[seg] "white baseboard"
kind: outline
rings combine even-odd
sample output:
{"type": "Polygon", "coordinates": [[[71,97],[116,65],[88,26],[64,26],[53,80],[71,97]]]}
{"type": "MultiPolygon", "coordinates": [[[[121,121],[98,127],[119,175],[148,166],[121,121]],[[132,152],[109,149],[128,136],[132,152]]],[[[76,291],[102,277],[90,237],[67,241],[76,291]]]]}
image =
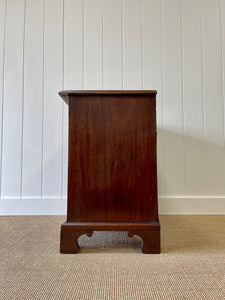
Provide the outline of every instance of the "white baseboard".
{"type": "Polygon", "coordinates": [[[0,216],[15,215],[64,215],[66,214],[67,202],[65,198],[27,198],[23,197],[25,198],[1,198],[0,201],[0,216]]]}
{"type": "Polygon", "coordinates": [[[205,197],[191,196],[184,197],[168,196],[166,197],[159,197],[159,214],[166,215],[203,215],[225,215],[225,196],[209,196],[205,197]]]}
{"type": "MultiPolygon", "coordinates": [[[[225,196],[223,197],[212,196],[208,197],[171,197],[165,197],[159,196],[159,214],[164,215],[186,215],[190,214],[203,215],[225,215],[225,196]]],[[[66,213],[67,203],[66,198],[25,198],[0,198],[0,216],[19,215],[65,215],[66,213]]]]}

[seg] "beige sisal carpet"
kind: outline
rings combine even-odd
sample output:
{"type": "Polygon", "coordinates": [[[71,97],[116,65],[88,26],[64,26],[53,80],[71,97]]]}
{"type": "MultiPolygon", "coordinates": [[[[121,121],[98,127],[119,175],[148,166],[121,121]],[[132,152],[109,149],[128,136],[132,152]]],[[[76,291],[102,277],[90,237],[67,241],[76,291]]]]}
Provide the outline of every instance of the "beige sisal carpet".
{"type": "Polygon", "coordinates": [[[160,216],[162,232],[162,255],[150,255],[142,254],[140,250],[141,240],[136,237],[129,239],[125,233],[95,233],[91,239],[84,236],[79,239],[82,249],[79,254],[71,255],[59,254],[59,240],[60,224],[65,220],[65,216],[30,216],[24,217],[0,217],[0,299],[94,299],[98,300],[105,299],[161,299],[216,299],[214,300],[225,299],[225,216],[160,216]]]}

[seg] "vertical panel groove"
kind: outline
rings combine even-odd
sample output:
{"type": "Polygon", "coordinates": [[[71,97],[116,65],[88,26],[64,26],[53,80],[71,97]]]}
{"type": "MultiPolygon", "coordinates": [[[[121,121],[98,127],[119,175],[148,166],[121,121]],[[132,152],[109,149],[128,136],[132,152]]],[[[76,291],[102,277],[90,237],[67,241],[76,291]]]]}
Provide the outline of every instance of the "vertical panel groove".
{"type": "Polygon", "coordinates": [[[183,139],[183,152],[184,162],[183,160],[184,166],[184,180],[185,196],[187,195],[187,191],[186,174],[186,152],[185,145],[186,147],[185,138],[185,122],[184,103],[184,84],[183,65],[183,26],[183,19],[182,4],[182,0],[180,0],[180,22],[181,30],[180,28],[181,36],[181,82],[182,100],[182,113],[183,139]]]}
{"type": "MultiPolygon", "coordinates": [[[[63,197],[63,188],[64,180],[63,175],[64,159],[64,151],[65,153],[64,144],[64,111],[63,107],[64,105],[63,100],[61,104],[62,108],[62,158],[61,175],[61,197],[63,197]]],[[[65,16],[65,0],[63,0],[63,11],[62,16],[63,20],[62,25],[62,45],[62,89],[64,89],[64,73],[65,75],[64,66],[64,55],[65,41],[64,36],[65,38],[64,30],[65,30],[64,26],[65,16]]]]}
{"type": "Polygon", "coordinates": [[[202,117],[203,127],[203,157],[204,155],[203,164],[203,176],[204,174],[203,182],[204,196],[206,196],[206,167],[205,162],[206,162],[205,143],[205,112],[204,93],[204,72],[203,53],[203,41],[202,22],[202,6],[201,8],[202,3],[200,2],[201,3],[200,8],[200,24],[201,42],[201,73],[202,97],[202,107],[203,109],[202,113],[203,119],[202,117]]]}
{"type": "Polygon", "coordinates": [[[123,45],[122,50],[122,89],[124,89],[124,30],[125,16],[124,9],[125,11],[125,6],[124,1],[126,0],[122,0],[122,40],[123,38],[122,47],[123,45]]]}
{"type": "Polygon", "coordinates": [[[44,138],[43,140],[44,134],[44,110],[45,96],[44,98],[45,76],[44,68],[45,60],[45,55],[44,51],[45,47],[45,1],[47,0],[44,0],[43,17],[43,50],[42,48],[43,53],[42,70],[42,141],[41,158],[41,197],[43,197],[43,174],[44,156],[44,138]]]}
{"type": "MultiPolygon", "coordinates": [[[[162,133],[163,155],[163,170],[165,170],[165,144],[164,127],[164,72],[163,57],[164,53],[163,44],[163,0],[160,0],[161,18],[161,73],[162,89],[161,94],[162,92],[162,133]]],[[[163,174],[163,185],[164,197],[166,194],[165,175],[166,174],[163,174]]]]}
{"type": "Polygon", "coordinates": [[[144,48],[143,43],[143,0],[141,0],[141,88],[143,91],[144,83],[144,51],[143,46],[144,48]]]}
{"type": "MultiPolygon", "coordinates": [[[[160,0],[161,19],[160,23],[161,25],[161,61],[161,85],[162,105],[161,109],[162,113],[162,143],[163,151],[162,149],[163,157],[163,170],[165,170],[165,151],[164,136],[163,127],[164,129],[163,113],[164,109],[163,109],[164,91],[164,77],[163,60],[163,26],[162,21],[163,23],[162,16],[162,0],[160,0]]],[[[165,175],[163,172],[163,192],[165,196],[165,175]]]]}
{"type": "Polygon", "coordinates": [[[23,69],[22,80],[23,84],[22,91],[22,122],[21,145],[21,175],[20,192],[20,197],[22,197],[23,177],[23,156],[24,140],[23,135],[24,137],[24,98],[25,82],[24,78],[25,68],[24,64],[25,60],[24,57],[25,59],[25,35],[26,17],[26,0],[25,0],[24,5],[24,18],[23,35],[23,64],[23,69]]]}
{"type": "Polygon", "coordinates": [[[85,48],[84,39],[84,10],[85,0],[82,0],[82,89],[84,89],[84,75],[85,77],[84,71],[85,73],[84,64],[84,46],[85,48]]]}
{"type": "Polygon", "coordinates": [[[124,88],[124,0],[122,0],[122,15],[121,13],[122,18],[121,23],[122,21],[122,91],[124,88]]]}
{"type": "Polygon", "coordinates": [[[224,109],[223,110],[223,129],[224,145],[225,147],[225,106],[224,91],[225,87],[224,86],[224,60],[223,53],[224,47],[222,35],[222,25],[221,8],[221,2],[222,1],[218,0],[219,19],[220,29],[220,39],[221,57],[221,66],[222,64],[221,71],[222,89],[222,93],[223,105],[224,109]]]}
{"type": "Polygon", "coordinates": [[[104,78],[103,74],[104,66],[104,0],[102,0],[102,89],[104,89],[104,78]]]}
{"type": "Polygon", "coordinates": [[[2,196],[2,192],[1,194],[2,188],[2,159],[3,141],[3,132],[4,121],[3,123],[4,115],[3,113],[4,109],[4,85],[5,73],[4,75],[5,67],[5,46],[6,30],[6,26],[7,8],[7,0],[5,0],[5,4],[4,21],[4,29],[3,46],[3,51],[2,74],[2,108],[1,108],[2,110],[1,115],[2,113],[1,120],[1,159],[0,164],[1,162],[0,169],[0,197],[2,196]]]}

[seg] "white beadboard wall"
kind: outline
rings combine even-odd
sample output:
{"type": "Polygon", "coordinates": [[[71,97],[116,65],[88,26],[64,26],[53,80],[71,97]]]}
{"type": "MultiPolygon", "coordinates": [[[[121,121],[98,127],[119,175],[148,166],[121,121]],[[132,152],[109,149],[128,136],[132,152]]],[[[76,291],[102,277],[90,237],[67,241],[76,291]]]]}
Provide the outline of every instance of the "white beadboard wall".
{"type": "Polygon", "coordinates": [[[0,194],[0,215],[51,214],[66,214],[67,172],[68,108],[58,95],[58,91],[65,89],[157,89],[158,166],[159,212],[163,214],[225,214],[225,17],[225,0],[33,0],[0,0],[0,194]]]}

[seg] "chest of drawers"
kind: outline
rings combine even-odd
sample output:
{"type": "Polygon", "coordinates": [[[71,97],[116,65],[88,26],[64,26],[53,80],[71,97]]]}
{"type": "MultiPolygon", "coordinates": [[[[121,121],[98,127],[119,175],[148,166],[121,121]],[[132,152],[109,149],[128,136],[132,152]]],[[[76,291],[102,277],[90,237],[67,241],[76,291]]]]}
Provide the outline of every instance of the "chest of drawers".
{"type": "Polygon", "coordinates": [[[84,234],[91,236],[93,231],[127,231],[129,236],[137,235],[141,237],[143,241],[142,252],[147,253],[160,253],[160,224],[158,218],[157,185],[156,142],[156,91],[61,91],[59,94],[69,106],[69,146],[68,179],[67,220],[61,227],[61,242],[60,249],[61,253],[78,253],[78,237],[84,234]]]}

